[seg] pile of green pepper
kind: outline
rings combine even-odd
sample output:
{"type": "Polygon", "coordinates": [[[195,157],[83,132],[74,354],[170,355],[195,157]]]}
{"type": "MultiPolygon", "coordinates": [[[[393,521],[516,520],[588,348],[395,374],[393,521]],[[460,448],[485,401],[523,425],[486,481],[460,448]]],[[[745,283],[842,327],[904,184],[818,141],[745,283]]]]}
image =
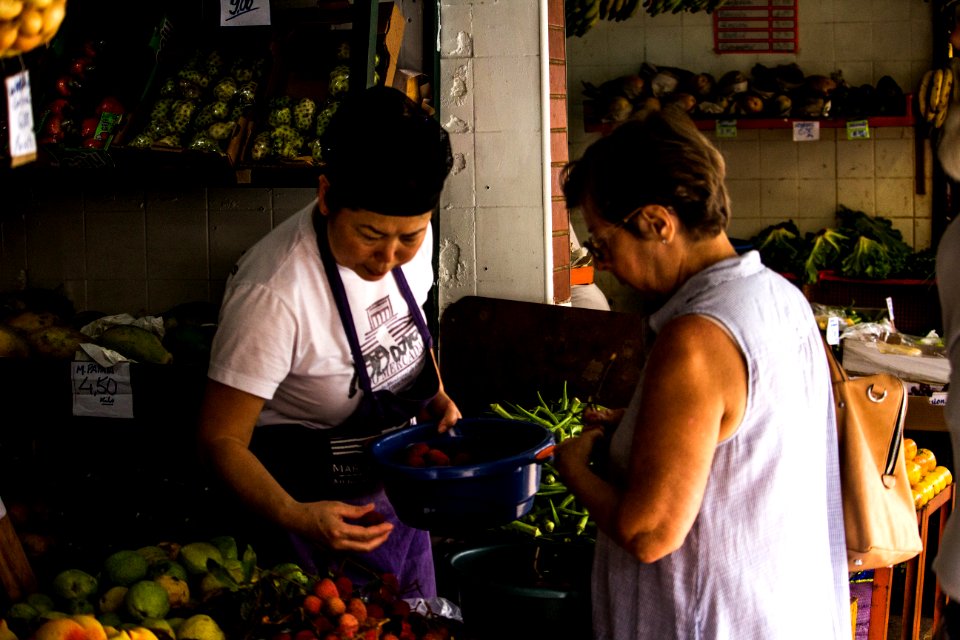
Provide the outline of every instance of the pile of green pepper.
{"type": "MultiPolygon", "coordinates": [[[[579,505],[575,497],[561,481],[556,469],[547,461],[542,467],[540,484],[530,511],[521,518],[504,526],[508,529],[539,538],[563,542],[594,542],[596,533],[596,526],[586,509],[579,505]]],[[[566,383],[564,383],[561,399],[549,402],[537,391],[539,404],[531,410],[509,402],[490,404],[490,410],[501,418],[537,423],[549,429],[558,443],[569,437],[579,435],[583,428],[583,413],[588,405],[577,398],[568,396],[566,383]]]]}

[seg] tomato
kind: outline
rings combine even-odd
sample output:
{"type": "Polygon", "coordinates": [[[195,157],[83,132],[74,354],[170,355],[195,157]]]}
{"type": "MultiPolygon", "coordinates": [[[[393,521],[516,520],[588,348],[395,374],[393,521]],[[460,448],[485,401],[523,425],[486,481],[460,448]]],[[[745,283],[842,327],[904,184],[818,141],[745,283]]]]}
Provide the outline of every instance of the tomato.
{"type": "Polygon", "coordinates": [[[81,137],[86,138],[93,137],[96,132],[100,120],[96,117],[87,117],[82,120],[80,132],[81,137]]]}
{"type": "Polygon", "coordinates": [[[69,67],[70,74],[82,79],[86,76],[86,74],[94,70],[95,66],[92,59],[84,57],[80,57],[72,60],[69,67]]]}
{"type": "Polygon", "coordinates": [[[105,142],[101,139],[95,138],[88,138],[83,141],[83,146],[87,148],[91,148],[98,149],[103,148],[105,142]]]}
{"type": "Polygon", "coordinates": [[[98,115],[105,112],[117,114],[122,114],[126,111],[119,99],[114,96],[106,96],[98,105],[95,111],[98,115]]]}
{"type": "Polygon", "coordinates": [[[46,136],[54,137],[55,138],[63,136],[63,130],[62,125],[63,119],[61,115],[56,113],[52,113],[44,120],[41,133],[46,136]]]}
{"type": "Polygon", "coordinates": [[[50,112],[61,115],[72,108],[68,100],[64,98],[58,98],[51,100],[47,107],[50,112]]]}

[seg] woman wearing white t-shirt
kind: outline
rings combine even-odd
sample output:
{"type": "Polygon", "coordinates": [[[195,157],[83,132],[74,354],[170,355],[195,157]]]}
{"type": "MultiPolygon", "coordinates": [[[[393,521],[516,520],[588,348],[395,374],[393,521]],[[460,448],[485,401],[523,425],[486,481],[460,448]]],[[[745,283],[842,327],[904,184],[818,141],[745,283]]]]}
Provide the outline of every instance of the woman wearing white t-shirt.
{"type": "Polygon", "coordinates": [[[449,139],[444,129],[399,91],[377,86],[353,97],[338,108],[324,140],[325,169],[319,180],[317,201],[285,221],[242,256],[228,281],[212,353],[200,424],[200,447],[214,470],[260,524],[272,530],[307,571],[322,572],[329,567],[358,568],[354,579],[394,572],[409,596],[436,596],[429,535],[401,524],[373,474],[365,445],[383,432],[404,426],[414,417],[432,417],[446,431],[461,415],[443,389],[432,351],[432,340],[421,311],[433,283],[431,218],[452,163],[449,139]]]}

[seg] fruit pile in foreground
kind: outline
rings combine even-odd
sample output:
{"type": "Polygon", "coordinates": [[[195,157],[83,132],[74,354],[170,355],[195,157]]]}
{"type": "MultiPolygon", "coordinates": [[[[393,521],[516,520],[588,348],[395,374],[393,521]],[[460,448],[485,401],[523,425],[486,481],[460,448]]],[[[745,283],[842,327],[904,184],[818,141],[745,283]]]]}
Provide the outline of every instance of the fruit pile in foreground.
{"type": "Polygon", "coordinates": [[[222,536],[181,545],[170,541],[135,549],[118,549],[101,561],[95,571],[73,567],[63,569],[33,594],[0,612],[0,640],[345,640],[443,640],[452,637],[451,627],[458,622],[413,610],[406,599],[420,594],[403,594],[393,574],[373,575],[368,583],[356,588],[344,574],[310,576],[295,563],[285,562],[266,570],[257,566],[255,554],[249,544],[241,554],[234,537],[222,536]]]}
{"type": "Polygon", "coordinates": [[[913,439],[905,438],[903,444],[908,476],[913,494],[915,506],[917,510],[921,509],[948,486],[953,483],[952,474],[948,468],[938,464],[936,456],[932,450],[925,448],[918,448],[917,444],[913,439]]]}

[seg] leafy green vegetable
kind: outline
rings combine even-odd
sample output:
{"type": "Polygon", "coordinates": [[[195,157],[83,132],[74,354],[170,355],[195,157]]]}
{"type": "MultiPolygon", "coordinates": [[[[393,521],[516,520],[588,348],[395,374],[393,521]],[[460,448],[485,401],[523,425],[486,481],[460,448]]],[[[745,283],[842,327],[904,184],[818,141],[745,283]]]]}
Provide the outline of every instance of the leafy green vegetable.
{"type": "Polygon", "coordinates": [[[850,248],[856,255],[848,255],[841,265],[841,274],[847,277],[861,277],[881,279],[900,274],[904,270],[908,256],[913,253],[913,249],[903,241],[902,234],[894,227],[889,219],[878,216],[871,216],[861,211],[855,211],[841,205],[837,212],[841,232],[860,240],[850,248]],[[863,242],[864,238],[873,242],[863,242]]]}
{"type": "Polygon", "coordinates": [[[833,269],[842,260],[842,256],[847,252],[850,237],[833,228],[823,228],[815,234],[808,234],[807,239],[811,247],[804,263],[804,284],[815,284],[819,278],[819,271],[833,269]]]}
{"type": "Polygon", "coordinates": [[[768,267],[778,272],[785,273],[799,274],[803,268],[807,250],[806,244],[796,224],[790,219],[767,227],[751,239],[751,243],[755,246],[760,254],[762,262],[768,267]]]}
{"type": "Polygon", "coordinates": [[[841,264],[841,271],[844,276],[857,278],[882,279],[889,277],[893,270],[894,261],[890,250],[883,244],[866,236],[860,236],[851,253],[844,258],[841,264]]]}

